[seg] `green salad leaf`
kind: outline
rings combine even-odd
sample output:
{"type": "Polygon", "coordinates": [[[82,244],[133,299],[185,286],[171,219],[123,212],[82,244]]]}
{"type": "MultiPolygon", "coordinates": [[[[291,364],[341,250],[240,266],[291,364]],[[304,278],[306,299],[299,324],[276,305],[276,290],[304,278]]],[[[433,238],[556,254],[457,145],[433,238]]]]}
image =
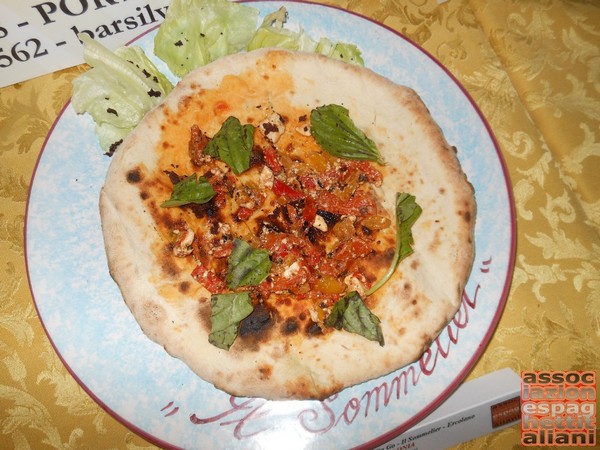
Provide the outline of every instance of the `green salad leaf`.
{"type": "Polygon", "coordinates": [[[192,70],[215,60],[220,57],[244,50],[256,31],[258,16],[258,10],[246,5],[225,0],[171,0],[166,16],[157,33],[154,40],[154,53],[165,62],[174,75],[182,77],[192,70]]]}
{"type": "Polygon", "coordinates": [[[234,173],[238,175],[248,169],[250,165],[250,158],[254,142],[254,126],[250,124],[242,125],[236,117],[230,116],[225,120],[220,129],[205,147],[204,152],[210,156],[217,157],[229,165],[234,173]]]}
{"type": "Polygon", "coordinates": [[[188,177],[174,185],[172,194],[169,200],[163,202],[160,206],[163,207],[173,207],[180,206],[191,203],[201,204],[210,201],[216,193],[212,185],[208,182],[206,178],[202,176],[198,177],[195,174],[188,177]]]}
{"type": "Polygon", "coordinates": [[[326,38],[321,38],[317,44],[315,52],[329,57],[333,59],[337,59],[349,63],[361,66],[364,66],[364,61],[360,50],[355,44],[340,42],[333,42],[326,38]]]}
{"type": "Polygon", "coordinates": [[[380,319],[368,309],[362,298],[355,290],[347,294],[335,303],[330,314],[325,320],[325,325],[339,329],[343,329],[349,332],[357,334],[373,341],[377,341],[382,347],[384,344],[384,339],[380,323],[380,319]]]}
{"type": "Polygon", "coordinates": [[[255,249],[243,239],[235,238],[233,248],[228,260],[228,272],[226,276],[226,281],[228,289],[234,289],[243,286],[254,286],[260,284],[269,274],[271,267],[271,263],[268,251],[264,249],[255,249]]]}
{"type": "Polygon", "coordinates": [[[356,126],[350,117],[348,109],[342,106],[334,104],[328,104],[313,109],[310,116],[311,124],[311,134],[319,145],[329,153],[337,157],[348,159],[377,161],[380,165],[384,162],[374,142],[364,134],[365,133],[356,126]]]}
{"type": "Polygon", "coordinates": [[[241,293],[235,293],[215,294],[211,296],[211,331],[209,335],[209,342],[217,347],[225,350],[229,349],[238,335],[239,323],[253,312],[253,308],[250,296],[246,291],[241,293]]]}
{"type": "Polygon", "coordinates": [[[77,114],[89,113],[96,124],[96,130],[102,150],[112,154],[120,143],[139,122],[148,111],[160,103],[173,87],[169,80],[160,72],[139,47],[119,47],[114,53],[85,34],[78,35],[84,45],[84,60],[93,68],[73,79],[72,106],[77,114]]]}
{"type": "Polygon", "coordinates": [[[248,45],[248,50],[255,50],[261,48],[269,48],[273,47],[286,49],[288,50],[314,52],[316,48],[316,43],[302,30],[296,32],[285,28],[284,27],[288,17],[287,11],[285,7],[281,7],[276,11],[266,16],[263,21],[261,26],[257,29],[252,39],[248,45]]]}
{"type": "Polygon", "coordinates": [[[248,50],[254,50],[260,48],[276,47],[296,51],[302,51],[322,54],[329,57],[358,65],[364,66],[364,61],[358,48],[354,44],[339,42],[332,43],[328,38],[322,38],[317,42],[314,40],[302,29],[295,31],[285,28],[288,17],[288,13],[285,7],[281,7],[272,13],[267,15],[249,43],[248,50]]]}
{"type": "Polygon", "coordinates": [[[398,193],[396,197],[396,244],[394,256],[391,265],[385,275],[374,285],[369,290],[366,294],[367,296],[372,294],[385,284],[391,277],[402,260],[412,254],[413,250],[412,246],[414,241],[411,229],[414,224],[421,214],[422,208],[417,204],[414,196],[406,193],[398,193]]]}

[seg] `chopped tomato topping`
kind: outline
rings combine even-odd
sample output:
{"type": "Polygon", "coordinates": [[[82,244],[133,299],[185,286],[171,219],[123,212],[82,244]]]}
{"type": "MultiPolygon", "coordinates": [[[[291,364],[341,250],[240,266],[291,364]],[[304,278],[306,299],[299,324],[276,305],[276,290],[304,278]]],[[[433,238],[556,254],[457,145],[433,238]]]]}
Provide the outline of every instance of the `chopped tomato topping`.
{"type": "Polygon", "coordinates": [[[244,221],[248,220],[253,213],[254,212],[252,209],[242,206],[237,210],[236,216],[240,221],[244,221]]]}
{"type": "Polygon", "coordinates": [[[277,155],[277,153],[274,147],[268,144],[264,149],[264,153],[266,165],[276,174],[280,173],[282,169],[282,166],[277,155]]]}
{"type": "Polygon", "coordinates": [[[277,195],[281,197],[285,197],[287,200],[292,201],[301,199],[305,197],[305,194],[302,192],[293,188],[284,182],[276,178],[275,178],[273,182],[273,192],[277,195]]]}
{"type": "Polygon", "coordinates": [[[317,199],[318,210],[319,209],[342,215],[347,214],[360,216],[374,214],[377,212],[377,206],[375,200],[372,195],[365,191],[360,190],[355,192],[353,196],[347,200],[344,200],[332,193],[327,191],[319,192],[317,199]]]}
{"type": "Polygon", "coordinates": [[[303,220],[311,225],[315,219],[317,211],[317,205],[315,200],[310,196],[305,197],[305,203],[303,213],[303,220]]]}
{"type": "Polygon", "coordinates": [[[195,279],[209,291],[212,293],[218,293],[223,291],[226,287],[225,282],[216,274],[212,271],[208,269],[202,264],[200,262],[195,268],[190,275],[195,279]]]}
{"type": "Polygon", "coordinates": [[[340,245],[336,250],[333,257],[337,260],[345,261],[363,257],[367,255],[371,251],[371,247],[369,243],[359,238],[354,238],[340,245]]]}

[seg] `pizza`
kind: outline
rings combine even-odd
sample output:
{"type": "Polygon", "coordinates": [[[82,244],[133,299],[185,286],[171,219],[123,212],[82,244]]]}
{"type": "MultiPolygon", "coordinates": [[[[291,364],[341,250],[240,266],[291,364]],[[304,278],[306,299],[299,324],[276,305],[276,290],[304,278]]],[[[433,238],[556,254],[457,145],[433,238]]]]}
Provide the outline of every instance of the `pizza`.
{"type": "Polygon", "coordinates": [[[323,399],[347,387],[384,375],[417,360],[457,311],[473,263],[476,206],[474,192],[457,159],[457,150],[448,143],[420,97],[411,89],[396,84],[370,70],[313,54],[272,49],[264,49],[228,56],[194,71],[181,80],[160,106],[150,111],[114,154],[100,196],[102,227],[110,272],[143,332],[215,387],[236,396],[276,399],[323,399]]]}

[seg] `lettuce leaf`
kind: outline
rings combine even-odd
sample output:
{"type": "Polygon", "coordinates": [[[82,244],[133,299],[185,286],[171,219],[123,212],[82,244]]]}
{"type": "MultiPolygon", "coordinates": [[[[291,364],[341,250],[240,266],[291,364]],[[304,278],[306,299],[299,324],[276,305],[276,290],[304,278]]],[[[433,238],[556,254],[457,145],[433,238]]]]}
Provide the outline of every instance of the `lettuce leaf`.
{"type": "Polygon", "coordinates": [[[364,62],[361,51],[356,45],[342,42],[332,42],[327,38],[321,38],[316,47],[315,52],[329,57],[333,59],[337,59],[349,63],[361,66],[364,66],[364,62]]]}
{"type": "Polygon", "coordinates": [[[161,102],[173,87],[166,77],[160,72],[139,47],[119,47],[114,53],[85,34],[79,36],[84,45],[84,59],[92,68],[73,80],[72,106],[77,114],[89,113],[96,124],[96,132],[103,150],[112,153],[120,143],[139,122],[149,110],[161,102]]]}
{"type": "Polygon", "coordinates": [[[276,11],[266,16],[247,47],[249,51],[261,48],[270,48],[274,47],[297,51],[315,52],[317,43],[312,39],[302,30],[297,32],[284,28],[288,15],[287,11],[285,7],[281,7],[276,11]]]}
{"type": "Polygon", "coordinates": [[[314,40],[301,29],[298,31],[294,31],[284,28],[288,18],[288,14],[285,7],[281,7],[276,11],[266,16],[252,39],[248,45],[248,50],[255,50],[261,48],[275,47],[290,50],[318,53],[334,59],[338,59],[353,64],[364,66],[364,61],[358,48],[352,44],[340,42],[333,42],[326,38],[321,38],[318,42],[314,40]]]}
{"type": "Polygon", "coordinates": [[[170,4],[165,19],[159,28],[154,40],[154,53],[166,63],[173,74],[182,77],[195,68],[202,66],[220,57],[244,50],[254,34],[257,26],[258,10],[245,5],[225,0],[173,0],[170,4]]]}

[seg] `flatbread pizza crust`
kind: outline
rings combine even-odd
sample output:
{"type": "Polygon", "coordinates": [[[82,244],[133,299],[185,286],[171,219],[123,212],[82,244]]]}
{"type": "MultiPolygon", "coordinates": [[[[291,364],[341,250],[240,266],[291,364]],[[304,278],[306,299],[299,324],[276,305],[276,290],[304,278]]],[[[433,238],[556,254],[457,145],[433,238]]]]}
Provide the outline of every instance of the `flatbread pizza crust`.
{"type": "Polygon", "coordinates": [[[100,197],[102,226],[110,271],[143,332],[207,381],[232,395],[276,399],[322,399],[347,387],[390,373],[418,359],[456,312],[474,259],[474,226],[476,211],[474,192],[458,162],[455,149],[449,145],[421,99],[413,90],[396,84],[369,70],[312,54],[269,49],[228,56],[195,71],[182,80],[160,106],[151,111],[114,154],[100,197]],[[168,253],[164,228],[178,220],[178,208],[160,208],[159,203],[169,197],[171,188],[164,173],[169,167],[193,173],[187,152],[190,126],[198,123],[209,137],[215,134],[227,116],[238,117],[242,123],[259,124],[268,108],[291,118],[327,103],[346,106],[355,124],[375,142],[387,165],[380,168],[385,176],[379,192],[381,204],[393,214],[396,192],[407,192],[415,196],[423,212],[413,227],[414,253],[400,264],[393,278],[367,300],[369,308],[380,319],[385,346],[343,330],[311,336],[272,312],[263,319],[271,321],[266,330],[259,327],[239,336],[228,351],[209,344],[211,294],[192,277],[189,262],[168,253]]]}

